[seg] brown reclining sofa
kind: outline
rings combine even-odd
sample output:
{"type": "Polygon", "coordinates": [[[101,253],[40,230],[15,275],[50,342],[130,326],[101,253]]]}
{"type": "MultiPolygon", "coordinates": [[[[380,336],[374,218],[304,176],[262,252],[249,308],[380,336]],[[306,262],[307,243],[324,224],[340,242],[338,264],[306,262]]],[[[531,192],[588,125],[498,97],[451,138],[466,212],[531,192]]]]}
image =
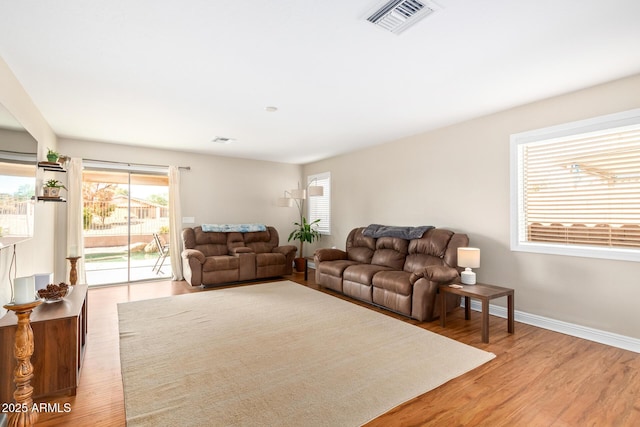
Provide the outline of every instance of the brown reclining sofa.
{"type": "Polygon", "coordinates": [[[238,232],[234,231],[214,231],[210,232],[204,231],[202,226],[183,229],[182,236],[184,247],[182,254],[183,273],[186,281],[193,286],[203,286],[216,285],[274,277],[292,274],[292,265],[296,250],[294,245],[279,246],[279,236],[277,230],[270,226],[265,226],[263,231],[238,232]]]}
{"type": "MultiPolygon", "coordinates": [[[[440,307],[438,285],[459,281],[460,270],[457,266],[457,249],[468,245],[468,235],[428,226],[418,227],[392,227],[373,224],[368,227],[354,228],[346,238],[346,251],[335,249],[317,249],[314,255],[317,284],[362,301],[370,303],[421,321],[430,321],[439,317],[440,307]]],[[[460,298],[454,295],[447,295],[447,311],[460,305],[460,298]]]]}

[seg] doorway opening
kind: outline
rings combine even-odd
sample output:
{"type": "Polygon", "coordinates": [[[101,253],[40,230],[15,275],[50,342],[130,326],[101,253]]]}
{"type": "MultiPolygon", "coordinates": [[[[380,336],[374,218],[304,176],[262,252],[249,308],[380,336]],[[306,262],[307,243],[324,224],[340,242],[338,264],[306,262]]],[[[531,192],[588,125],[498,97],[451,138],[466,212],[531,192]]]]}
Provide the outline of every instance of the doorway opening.
{"type": "Polygon", "coordinates": [[[172,274],[170,261],[166,249],[169,244],[169,185],[167,173],[109,169],[107,170],[85,166],[83,173],[83,217],[86,277],[89,285],[103,285],[155,279],[170,278],[172,274]]]}

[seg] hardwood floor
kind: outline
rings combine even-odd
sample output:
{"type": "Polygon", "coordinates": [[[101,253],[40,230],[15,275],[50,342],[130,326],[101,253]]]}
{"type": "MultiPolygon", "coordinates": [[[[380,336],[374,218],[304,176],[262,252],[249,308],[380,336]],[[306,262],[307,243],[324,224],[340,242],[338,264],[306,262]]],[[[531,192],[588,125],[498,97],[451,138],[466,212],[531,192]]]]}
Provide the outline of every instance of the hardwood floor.
{"type": "MultiPolygon", "coordinates": [[[[496,358],[488,363],[400,406],[367,424],[372,426],[635,426],[640,424],[640,355],[623,350],[523,324],[516,323],[514,336],[507,333],[506,319],[492,316],[490,322],[490,344],[481,343],[480,314],[473,311],[471,321],[464,321],[464,309],[458,309],[447,318],[447,328],[441,328],[438,321],[422,323],[362,304],[374,310],[495,354],[496,358]]],[[[125,426],[122,383],[120,374],[117,303],[194,292],[213,291],[192,288],[185,283],[165,281],[89,289],[89,317],[87,350],[77,395],[42,399],[38,402],[70,404],[70,413],[41,413],[37,426],[125,426]]],[[[303,274],[295,274],[286,278],[318,290],[311,271],[308,282],[303,281],[303,274]]]]}

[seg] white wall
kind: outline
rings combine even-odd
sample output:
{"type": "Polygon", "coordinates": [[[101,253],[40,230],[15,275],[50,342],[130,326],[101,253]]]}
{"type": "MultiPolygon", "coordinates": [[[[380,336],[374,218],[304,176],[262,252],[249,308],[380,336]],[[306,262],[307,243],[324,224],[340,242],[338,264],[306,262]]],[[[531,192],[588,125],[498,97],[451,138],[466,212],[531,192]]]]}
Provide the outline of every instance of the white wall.
{"type": "MultiPolygon", "coordinates": [[[[328,171],[332,174],[332,236],[325,236],[316,246],[344,246],[345,237],[352,228],[375,222],[399,225],[433,225],[468,233],[473,245],[482,248],[482,265],[478,272],[479,281],[516,288],[516,309],[526,312],[640,339],[640,317],[634,303],[640,298],[640,263],[511,252],[509,248],[509,138],[510,134],[640,107],[640,75],[632,77],[520,107],[402,140],[304,166],[304,175],[328,171]]],[[[40,159],[48,146],[66,154],[94,159],[153,164],[191,166],[191,171],[182,173],[183,216],[196,216],[196,222],[263,222],[276,226],[284,243],[297,216],[295,210],[275,207],[275,201],[285,189],[295,188],[300,178],[300,166],[131,147],[85,141],[64,140],[60,143],[5,63],[0,58],[0,101],[39,142],[40,159]]],[[[36,238],[18,245],[18,276],[53,270],[55,253],[56,278],[65,271],[65,204],[38,203],[36,213],[36,238]]],[[[0,304],[7,301],[10,252],[4,249],[0,254],[0,304]]],[[[305,252],[312,253],[313,245],[305,245],[305,252]]]]}
{"type": "MultiPolygon", "coordinates": [[[[31,99],[2,58],[0,58],[0,102],[26,129],[38,142],[39,159],[45,160],[47,147],[55,149],[57,142],[56,136],[35,106],[31,99]]],[[[40,202],[36,205],[34,234],[38,237],[16,245],[16,268],[11,272],[17,277],[39,273],[52,272],[54,261],[53,249],[54,245],[53,232],[53,226],[55,218],[55,203],[44,204],[40,202]]],[[[9,272],[13,249],[11,247],[0,250],[0,317],[7,311],[1,307],[10,300],[10,289],[9,272]]],[[[42,181],[40,173],[36,189],[42,181]]]]}
{"type": "MultiPolygon", "coordinates": [[[[195,217],[196,225],[204,223],[262,223],[274,226],[280,234],[280,243],[284,245],[297,217],[295,209],[277,207],[275,203],[285,189],[295,188],[300,178],[301,166],[281,163],[250,160],[182,152],[135,147],[105,143],[60,138],[58,150],[68,156],[97,160],[135,163],[140,164],[189,166],[190,170],[181,170],[181,208],[183,217],[195,217]]],[[[66,246],[66,224],[63,220],[57,226],[59,233],[56,246],[58,253],[64,254],[66,246]]],[[[65,271],[65,258],[61,256],[56,259],[56,278],[65,271]]],[[[59,208],[66,213],[66,205],[59,208]]]]}
{"type": "Polygon", "coordinates": [[[516,292],[516,310],[640,339],[640,316],[636,303],[640,298],[640,263],[511,252],[509,237],[509,136],[515,133],[640,107],[640,74],[632,77],[534,103],[391,143],[306,165],[304,175],[330,171],[332,180],[332,236],[325,237],[315,247],[337,246],[344,249],[347,234],[354,227],[377,223],[393,225],[432,225],[467,233],[472,245],[482,248],[481,266],[477,271],[479,281],[514,288],[516,292]]]}

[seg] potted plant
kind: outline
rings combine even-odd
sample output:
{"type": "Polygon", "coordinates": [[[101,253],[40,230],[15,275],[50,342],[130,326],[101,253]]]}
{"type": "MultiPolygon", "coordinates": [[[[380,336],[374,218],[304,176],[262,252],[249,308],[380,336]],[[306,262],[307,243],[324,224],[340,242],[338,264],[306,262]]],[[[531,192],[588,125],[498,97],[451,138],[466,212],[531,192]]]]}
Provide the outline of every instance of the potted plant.
{"type": "Polygon", "coordinates": [[[160,226],[158,232],[159,236],[167,243],[169,242],[169,233],[170,229],[169,226],[163,225],[164,226],[160,226]]]}
{"type": "Polygon", "coordinates": [[[48,162],[52,163],[56,163],[59,157],[59,153],[49,148],[48,147],[47,158],[48,162]]]}
{"type": "Polygon", "coordinates": [[[43,188],[43,197],[50,198],[56,198],[60,197],[60,188],[64,188],[66,191],[66,187],[59,181],[55,179],[51,179],[46,181],[43,188]]]}
{"type": "Polygon", "coordinates": [[[305,217],[301,216],[300,222],[295,222],[294,224],[297,228],[293,230],[289,236],[288,241],[295,240],[300,240],[299,249],[299,257],[294,259],[295,267],[298,272],[304,271],[304,265],[305,261],[303,255],[303,243],[306,242],[311,243],[317,239],[320,239],[321,235],[317,229],[317,225],[320,221],[320,218],[308,223],[305,217]]]}

